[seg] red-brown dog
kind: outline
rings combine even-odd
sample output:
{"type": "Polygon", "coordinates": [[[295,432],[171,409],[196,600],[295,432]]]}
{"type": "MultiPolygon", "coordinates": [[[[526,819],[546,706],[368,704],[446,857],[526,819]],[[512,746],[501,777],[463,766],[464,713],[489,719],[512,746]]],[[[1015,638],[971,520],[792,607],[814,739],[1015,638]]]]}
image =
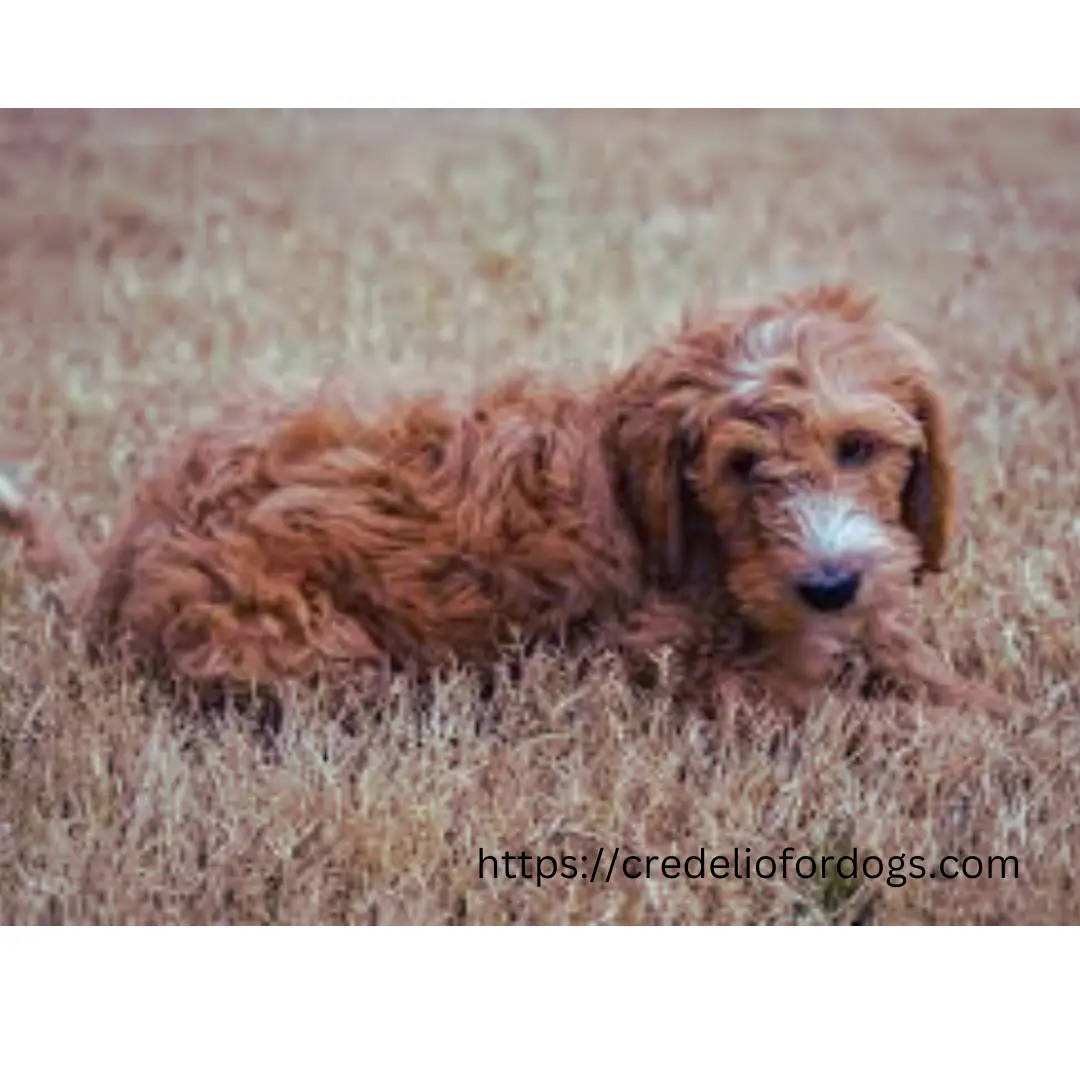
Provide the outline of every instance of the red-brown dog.
{"type": "Polygon", "coordinates": [[[946,703],[994,703],[995,696],[958,678],[912,630],[912,586],[924,571],[941,571],[954,516],[954,480],[933,359],[914,339],[877,315],[872,302],[847,288],[822,288],[711,316],[587,394],[508,382],[462,412],[437,399],[416,400],[373,420],[321,400],[239,428],[222,426],[197,433],[170,466],[144,482],[129,516],[92,569],[42,505],[5,483],[0,500],[33,555],[81,571],[86,582],[82,625],[94,656],[131,656],[199,685],[269,684],[288,678],[356,672],[391,662],[425,669],[450,661],[489,664],[510,641],[566,643],[589,639],[638,655],[668,645],[699,674],[708,667],[715,687],[750,678],[797,700],[831,680],[842,665],[861,662],[863,672],[946,703]]]}

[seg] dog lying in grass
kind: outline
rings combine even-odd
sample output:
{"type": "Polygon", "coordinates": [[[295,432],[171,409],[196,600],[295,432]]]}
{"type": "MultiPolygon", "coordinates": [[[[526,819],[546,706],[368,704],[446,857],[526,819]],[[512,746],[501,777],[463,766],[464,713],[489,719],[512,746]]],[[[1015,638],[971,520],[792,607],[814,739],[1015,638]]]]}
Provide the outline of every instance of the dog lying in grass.
{"type": "Polygon", "coordinates": [[[887,686],[951,705],[998,706],[997,694],[960,678],[914,631],[913,599],[922,574],[941,571],[954,522],[954,473],[935,363],[919,342],[878,315],[873,301],[848,287],[822,287],[688,321],[674,339],[585,393],[508,381],[461,410],[436,397],[414,400],[371,418],[324,399],[197,431],[139,489],[127,518],[101,553],[89,557],[45,500],[5,479],[0,491],[2,516],[37,567],[72,574],[79,600],[72,607],[93,658],[124,658],[195,687],[261,687],[292,679],[350,679],[378,669],[430,670],[446,664],[492,665],[510,643],[604,646],[637,664],[667,648],[692,691],[709,696],[752,684],[802,704],[846,670],[864,685],[887,686]]]}

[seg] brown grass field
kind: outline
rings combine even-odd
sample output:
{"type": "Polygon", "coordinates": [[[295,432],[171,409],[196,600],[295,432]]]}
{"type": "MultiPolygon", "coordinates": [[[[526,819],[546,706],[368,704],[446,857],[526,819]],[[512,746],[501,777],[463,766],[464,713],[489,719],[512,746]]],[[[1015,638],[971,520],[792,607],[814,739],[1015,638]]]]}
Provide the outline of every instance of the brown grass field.
{"type": "Polygon", "coordinates": [[[553,655],[537,657],[485,701],[467,675],[449,676],[426,694],[402,681],[382,708],[345,723],[312,697],[290,699],[281,731],[269,742],[239,716],[200,720],[115,673],[87,668],[55,622],[44,587],[24,571],[15,544],[0,545],[0,920],[6,923],[1080,923],[1080,472],[1080,117],[1074,113],[74,113],[0,115],[0,341],[2,453],[58,492],[87,541],[106,536],[149,453],[174,430],[209,415],[223,394],[253,381],[297,393],[336,373],[366,398],[438,387],[458,394],[519,364],[584,378],[670,333],[685,304],[713,294],[763,294],[814,281],[850,279],[879,289],[886,312],[932,344],[946,369],[965,495],[964,525],[948,574],[925,590],[926,633],[964,670],[1028,706],[1007,723],[969,712],[825,696],[802,726],[735,700],[714,720],[675,709],[663,688],[644,700],[602,668],[577,683],[553,655]],[[619,845],[622,855],[765,854],[890,856],[1017,855],[1020,879],[802,879],[640,880],[479,880],[477,851],[587,856],[619,845]]]}

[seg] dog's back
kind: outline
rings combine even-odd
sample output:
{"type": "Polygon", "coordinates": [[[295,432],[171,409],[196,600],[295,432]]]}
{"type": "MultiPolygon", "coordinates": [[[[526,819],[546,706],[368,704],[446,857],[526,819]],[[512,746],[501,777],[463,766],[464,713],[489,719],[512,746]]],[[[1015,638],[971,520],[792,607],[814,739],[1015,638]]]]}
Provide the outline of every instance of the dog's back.
{"type": "Polygon", "coordinates": [[[616,615],[634,603],[638,587],[637,552],[613,497],[601,446],[598,420],[588,398],[509,383],[459,413],[435,398],[411,403],[370,422],[343,407],[321,402],[282,413],[267,424],[201,431],[142,485],[128,519],[102,554],[86,611],[87,642],[95,656],[128,655],[196,681],[261,682],[338,667],[393,661],[424,665],[449,659],[486,660],[513,638],[563,641],[576,630],[616,615]]]}

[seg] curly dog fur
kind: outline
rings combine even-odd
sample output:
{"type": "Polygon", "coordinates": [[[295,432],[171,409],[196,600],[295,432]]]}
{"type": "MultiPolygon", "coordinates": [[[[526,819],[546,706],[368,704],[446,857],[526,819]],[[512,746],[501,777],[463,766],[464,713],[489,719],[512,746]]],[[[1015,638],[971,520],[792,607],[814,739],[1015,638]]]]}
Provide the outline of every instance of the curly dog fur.
{"type": "MultiPolygon", "coordinates": [[[[82,554],[66,558],[85,582],[82,626],[94,657],[129,656],[197,685],[251,685],[392,666],[428,669],[451,661],[489,665],[509,643],[600,643],[639,660],[669,646],[697,687],[756,682],[799,701],[846,668],[944,703],[985,702],[993,695],[959,678],[913,631],[912,588],[924,572],[941,572],[954,520],[954,478],[935,364],[921,344],[878,315],[872,300],[847,287],[824,287],[687,322],[676,339],[585,393],[509,381],[462,411],[435,397],[411,402],[372,420],[326,400],[199,432],[140,488],[129,516],[90,571],[82,554]]],[[[6,484],[0,503],[42,561],[62,562],[71,544],[45,509],[6,484]]]]}

